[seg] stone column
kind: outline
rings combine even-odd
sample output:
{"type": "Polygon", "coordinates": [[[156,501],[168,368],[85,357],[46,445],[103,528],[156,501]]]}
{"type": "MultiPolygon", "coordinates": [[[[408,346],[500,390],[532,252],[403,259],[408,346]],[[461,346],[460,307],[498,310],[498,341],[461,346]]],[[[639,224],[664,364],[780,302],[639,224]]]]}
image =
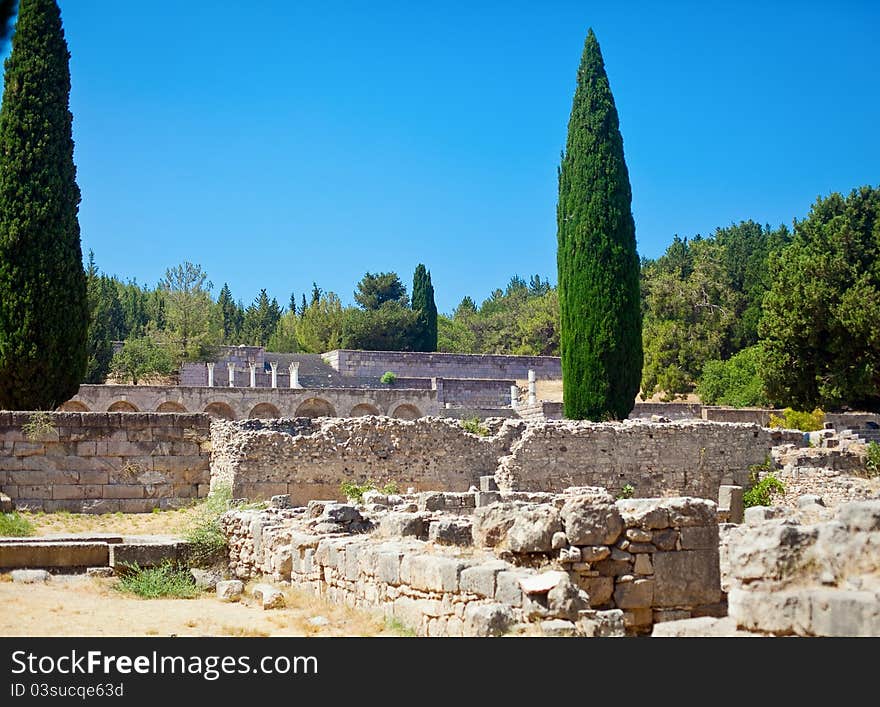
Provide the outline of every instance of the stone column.
{"type": "Polygon", "coordinates": [[[214,372],[215,362],[207,362],[207,369],[208,373],[207,386],[210,387],[214,387],[214,372]]]}
{"type": "Polygon", "coordinates": [[[289,387],[292,388],[301,388],[298,377],[299,362],[292,362],[289,367],[289,372],[290,376],[289,387]]]}
{"type": "Polygon", "coordinates": [[[232,362],[227,363],[228,373],[228,383],[229,387],[234,387],[234,380],[235,364],[232,362]]]}
{"type": "Polygon", "coordinates": [[[518,404],[518,397],[519,391],[518,386],[514,385],[510,385],[511,407],[516,408],[518,404]]]}
{"type": "Polygon", "coordinates": [[[256,364],[254,363],[249,364],[250,370],[250,387],[255,389],[256,385],[256,364]]]}
{"type": "Polygon", "coordinates": [[[537,400],[536,393],[536,375],[534,370],[528,370],[528,403],[532,405],[536,404],[537,400]]]}
{"type": "Polygon", "coordinates": [[[271,371],[271,386],[273,389],[278,387],[277,382],[277,369],[278,365],[277,361],[270,361],[271,371]]]}

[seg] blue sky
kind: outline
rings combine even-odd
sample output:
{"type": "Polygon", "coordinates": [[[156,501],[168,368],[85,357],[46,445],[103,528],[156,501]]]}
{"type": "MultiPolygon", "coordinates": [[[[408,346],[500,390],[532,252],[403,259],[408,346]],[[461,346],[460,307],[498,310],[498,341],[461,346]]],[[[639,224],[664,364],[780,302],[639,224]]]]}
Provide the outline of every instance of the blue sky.
{"type": "Polygon", "coordinates": [[[880,9],[877,2],[736,2],[713,7],[704,2],[298,2],[289,0],[153,2],[58,0],[72,57],[72,92],[83,250],[93,249],[101,270],[154,285],[167,267],[187,260],[201,264],[218,290],[225,281],[246,305],[264,287],[282,303],[317,284],[351,302],[354,285],[365,271],[397,271],[409,288],[416,263],[423,262],[432,273],[438,308],[447,313],[467,294],[480,301],[514,275],[540,274],[555,282],[557,166],[565,137],[578,62],[588,26],[598,34],[619,113],[632,188],[639,254],[659,256],[676,233],[686,237],[748,218],[776,226],[804,216],[817,196],[878,182],[880,109],[877,49],[880,9]]]}

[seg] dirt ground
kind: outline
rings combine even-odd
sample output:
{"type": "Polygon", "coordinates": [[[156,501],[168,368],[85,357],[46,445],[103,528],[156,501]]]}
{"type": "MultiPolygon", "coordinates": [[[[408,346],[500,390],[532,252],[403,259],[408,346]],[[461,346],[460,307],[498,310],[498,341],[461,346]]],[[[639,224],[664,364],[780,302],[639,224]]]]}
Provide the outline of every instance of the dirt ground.
{"type": "Polygon", "coordinates": [[[185,530],[199,511],[194,508],[149,513],[127,514],[120,513],[102,514],[79,514],[64,512],[47,513],[39,512],[20,512],[21,516],[29,520],[34,526],[36,535],[40,536],[71,533],[112,533],[122,535],[145,535],[149,534],[170,535],[179,535],[185,530]]]}
{"type": "Polygon", "coordinates": [[[0,636],[62,637],[129,636],[392,636],[401,635],[379,615],[337,606],[295,590],[286,590],[287,605],[284,609],[263,610],[246,595],[240,603],[223,603],[208,593],[198,599],[143,599],[121,593],[113,588],[117,580],[92,578],[82,575],[56,575],[46,584],[12,584],[10,574],[0,574],[0,607],[0,636]],[[313,627],[307,620],[317,616],[325,617],[327,624],[313,627]]]}

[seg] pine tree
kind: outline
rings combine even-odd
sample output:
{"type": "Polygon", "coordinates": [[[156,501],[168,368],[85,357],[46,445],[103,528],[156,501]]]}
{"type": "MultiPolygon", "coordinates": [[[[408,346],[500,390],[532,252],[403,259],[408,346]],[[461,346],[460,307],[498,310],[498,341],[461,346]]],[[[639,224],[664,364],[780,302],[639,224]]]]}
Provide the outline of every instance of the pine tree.
{"type": "Polygon", "coordinates": [[[564,414],[571,419],[623,419],[631,412],[639,387],[643,358],[639,286],[640,264],[636,247],[634,219],[631,210],[631,193],[618,117],[598,42],[591,28],[587,36],[579,70],[568,130],[567,142],[558,175],[559,195],[557,208],[558,248],[557,254],[561,326],[564,414]]]}
{"type": "Polygon", "coordinates": [[[218,298],[217,305],[219,307],[223,342],[227,344],[235,344],[239,332],[236,326],[237,320],[237,308],[232,296],[231,291],[227,283],[224,283],[218,298]]]}
{"type": "Polygon", "coordinates": [[[21,0],[11,53],[5,64],[4,92],[0,114],[0,408],[25,409],[52,409],[75,394],[86,372],[89,315],[78,219],[80,196],[73,159],[72,118],[69,108],[70,77],[68,48],[62,28],[60,12],[55,0],[21,0]]]}
{"type": "Polygon", "coordinates": [[[437,350],[437,310],[434,298],[434,290],[432,285],[430,273],[423,264],[419,264],[416,269],[414,275],[412,295],[412,309],[418,312],[418,326],[413,347],[414,351],[432,352],[437,350]]]}

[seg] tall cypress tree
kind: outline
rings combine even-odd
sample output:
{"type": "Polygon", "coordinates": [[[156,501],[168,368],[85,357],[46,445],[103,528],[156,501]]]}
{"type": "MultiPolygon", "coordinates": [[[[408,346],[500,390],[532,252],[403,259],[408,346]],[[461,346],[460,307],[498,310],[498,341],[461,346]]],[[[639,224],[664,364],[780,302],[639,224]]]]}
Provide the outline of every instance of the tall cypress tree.
{"type": "Polygon", "coordinates": [[[434,292],[430,273],[423,264],[419,264],[416,269],[414,275],[411,306],[413,310],[419,313],[417,333],[417,340],[413,342],[413,350],[427,352],[437,351],[437,310],[434,298],[434,292]]]}
{"type": "Polygon", "coordinates": [[[79,191],[73,159],[72,116],[69,110],[70,79],[68,50],[62,27],[60,12],[55,0],[21,0],[11,53],[5,64],[5,83],[0,119],[0,407],[15,409],[51,409],[73,396],[84,376],[87,362],[87,334],[89,316],[78,219],[79,191]]]}
{"type": "Polygon", "coordinates": [[[565,417],[572,419],[624,419],[631,412],[639,387],[643,358],[639,286],[639,266],[631,204],[631,191],[617,112],[598,42],[590,28],[579,67],[566,144],[558,174],[559,192],[557,211],[558,241],[558,284],[561,320],[561,352],[565,417]]]}

